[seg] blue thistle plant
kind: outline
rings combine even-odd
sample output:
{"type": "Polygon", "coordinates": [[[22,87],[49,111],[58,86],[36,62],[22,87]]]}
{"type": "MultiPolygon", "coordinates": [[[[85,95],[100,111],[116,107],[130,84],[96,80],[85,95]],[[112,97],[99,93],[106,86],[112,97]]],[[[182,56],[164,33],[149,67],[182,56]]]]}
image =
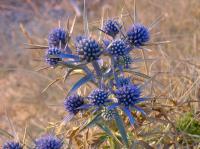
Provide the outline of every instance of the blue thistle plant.
{"type": "Polygon", "coordinates": [[[55,66],[59,63],[58,62],[62,61],[62,59],[58,57],[50,57],[53,56],[61,54],[61,50],[60,49],[56,47],[54,47],[47,49],[46,54],[45,58],[46,56],[46,61],[49,65],[54,67],[55,66]]]}
{"type": "Polygon", "coordinates": [[[127,47],[125,42],[123,40],[119,39],[114,41],[107,47],[107,48],[108,53],[111,55],[116,57],[123,56],[126,54],[127,54],[128,50],[127,52],[127,47]]]}
{"type": "Polygon", "coordinates": [[[98,43],[98,41],[97,43],[94,39],[88,38],[90,37],[79,36],[79,37],[76,42],[77,52],[81,59],[87,61],[87,62],[91,62],[95,60],[98,60],[102,52],[101,53],[101,49],[98,43]]]}
{"type": "Polygon", "coordinates": [[[2,149],[23,149],[23,146],[18,142],[10,141],[8,141],[4,143],[2,149]]]}
{"type": "MultiPolygon", "coordinates": [[[[88,35],[89,31],[88,29],[87,16],[84,16],[84,28],[85,34],[77,37],[73,41],[74,38],[70,30],[70,39],[67,32],[61,28],[54,29],[49,35],[48,41],[49,45],[45,57],[48,64],[53,67],[61,65],[66,70],[66,74],[64,75],[64,79],[70,77],[72,72],[80,73],[84,76],[77,80],[77,82],[72,86],[68,92],[68,96],[64,101],[64,108],[69,113],[64,119],[63,124],[70,121],[75,115],[76,117],[81,110],[87,109],[87,117],[89,120],[78,132],[90,127],[94,124],[98,124],[99,128],[106,132],[111,139],[117,139],[111,142],[116,142],[123,143],[129,148],[129,137],[125,127],[130,127],[123,124],[122,116],[124,115],[128,116],[131,124],[134,125],[134,119],[132,115],[132,110],[137,110],[144,114],[146,113],[136,105],[148,98],[142,97],[141,88],[137,85],[133,84],[131,78],[125,77],[125,73],[131,73],[147,79],[147,75],[133,70],[129,67],[133,62],[130,53],[133,48],[144,48],[141,46],[146,46],[150,39],[150,29],[140,24],[135,24],[124,34],[122,30],[122,26],[118,21],[111,19],[105,21],[102,29],[98,29],[112,37],[105,36],[102,41],[98,42],[88,35]],[[84,97],[76,94],[77,90],[87,83],[90,83],[96,86],[96,89],[92,90],[88,97],[84,97]],[[110,130],[114,127],[107,127],[107,123],[102,123],[102,119],[106,120],[110,120],[114,118],[117,126],[112,130],[120,132],[120,136],[115,137],[110,130]],[[121,109],[124,113],[119,112],[118,108],[121,109]],[[104,62],[108,59],[108,63],[104,62]],[[76,51],[73,55],[73,50],[76,51]],[[107,57],[100,57],[102,56],[109,56],[107,57]],[[91,114],[89,118],[88,113],[91,114]],[[118,130],[114,129],[117,127],[118,130]]],[[[41,138],[40,138],[35,141],[36,149],[61,149],[63,142],[53,136],[46,136],[41,138]]],[[[75,18],[73,22],[72,29],[75,22],[75,18]]],[[[38,48],[38,44],[34,47],[38,48]]]]}
{"type": "Polygon", "coordinates": [[[91,93],[88,97],[88,98],[94,106],[100,107],[101,106],[105,106],[106,104],[107,103],[111,101],[108,99],[109,95],[109,92],[103,89],[96,88],[98,89],[93,90],[91,93]]]}
{"type": "Polygon", "coordinates": [[[48,43],[50,47],[59,47],[60,42],[61,44],[61,46],[65,46],[69,37],[68,38],[68,33],[62,28],[56,28],[52,30],[49,35],[48,39],[48,43]]]}
{"type": "Polygon", "coordinates": [[[118,33],[119,33],[122,26],[121,26],[119,22],[113,19],[112,19],[105,21],[103,28],[103,31],[107,34],[113,37],[114,39],[115,37],[118,33]]]}
{"type": "Polygon", "coordinates": [[[144,26],[140,24],[134,24],[128,31],[126,37],[127,42],[132,46],[135,47],[139,48],[149,41],[150,39],[150,34],[148,28],[147,28],[144,26]]]}
{"type": "Polygon", "coordinates": [[[61,149],[62,145],[63,145],[63,141],[56,137],[57,136],[50,135],[46,135],[48,136],[44,136],[35,140],[35,149],[61,149]]]}
{"type": "Polygon", "coordinates": [[[74,95],[76,94],[69,96],[65,99],[64,104],[66,111],[68,111],[70,114],[75,115],[81,110],[79,109],[78,108],[84,105],[84,98],[82,96],[78,95],[74,95]]]}

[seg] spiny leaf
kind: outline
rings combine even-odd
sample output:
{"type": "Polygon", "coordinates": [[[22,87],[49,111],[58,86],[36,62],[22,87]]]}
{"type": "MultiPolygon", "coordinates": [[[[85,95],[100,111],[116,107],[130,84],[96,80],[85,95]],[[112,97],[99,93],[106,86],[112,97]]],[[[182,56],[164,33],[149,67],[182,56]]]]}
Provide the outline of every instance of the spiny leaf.
{"type": "Polygon", "coordinates": [[[107,126],[99,123],[97,123],[97,126],[101,128],[101,129],[115,140],[118,144],[123,145],[119,140],[112,132],[107,126]]]}
{"type": "Polygon", "coordinates": [[[91,75],[87,75],[83,77],[74,84],[70,90],[69,89],[68,95],[71,95],[73,93],[84,84],[85,84],[90,81],[92,80],[92,76],[91,75]]]}
{"type": "Polygon", "coordinates": [[[99,121],[101,114],[100,112],[99,114],[98,114],[92,118],[92,119],[87,122],[87,124],[82,127],[79,132],[81,132],[86,129],[97,123],[99,121]]]}
{"type": "Polygon", "coordinates": [[[125,129],[123,121],[117,111],[115,110],[116,111],[115,118],[116,123],[117,127],[118,128],[122,139],[128,148],[128,145],[129,147],[128,141],[126,129],[125,129]]]}
{"type": "Polygon", "coordinates": [[[76,70],[76,68],[71,68],[73,69],[68,70],[64,76],[63,78],[63,82],[65,82],[65,81],[74,70],[76,70]]]}
{"type": "Polygon", "coordinates": [[[67,54],[61,53],[62,54],[52,55],[47,55],[48,58],[67,58],[72,59],[79,60],[79,56],[71,54],[67,54]]]}

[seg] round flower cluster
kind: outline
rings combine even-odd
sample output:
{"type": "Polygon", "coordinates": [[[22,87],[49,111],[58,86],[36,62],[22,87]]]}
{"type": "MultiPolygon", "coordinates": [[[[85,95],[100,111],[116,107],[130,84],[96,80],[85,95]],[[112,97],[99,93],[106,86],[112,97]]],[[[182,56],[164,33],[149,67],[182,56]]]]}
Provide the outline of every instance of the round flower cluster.
{"type": "Polygon", "coordinates": [[[102,116],[104,120],[109,121],[113,119],[115,115],[115,110],[109,110],[105,109],[102,113],[101,116],[102,116]]]}
{"type": "Polygon", "coordinates": [[[65,109],[71,114],[75,115],[81,110],[77,109],[82,106],[83,104],[84,106],[84,98],[82,96],[76,95],[72,95],[68,97],[67,97],[64,102],[65,109]]]}
{"type": "Polygon", "coordinates": [[[125,42],[123,40],[119,39],[120,40],[116,40],[112,42],[108,48],[108,51],[110,55],[116,56],[119,57],[117,56],[122,56],[126,54],[127,54],[127,48],[125,42]]]}
{"type": "Polygon", "coordinates": [[[118,80],[118,85],[119,87],[123,87],[131,84],[131,79],[129,78],[123,77],[119,77],[118,80]]]}
{"type": "Polygon", "coordinates": [[[119,32],[121,28],[121,25],[119,24],[120,23],[115,20],[111,19],[112,20],[108,20],[104,23],[103,30],[105,33],[113,37],[114,38],[119,32]]]}
{"type": "Polygon", "coordinates": [[[68,37],[68,35],[66,31],[64,29],[60,28],[55,28],[57,29],[53,29],[49,35],[48,40],[49,46],[52,47],[50,46],[57,47],[58,47],[61,41],[62,46],[63,45],[65,45],[67,41],[68,37]]]}
{"type": "Polygon", "coordinates": [[[12,141],[7,141],[9,142],[4,143],[2,149],[23,149],[23,147],[24,146],[20,145],[20,143],[12,141]]]}
{"type": "Polygon", "coordinates": [[[89,96],[90,97],[88,97],[93,105],[98,106],[104,106],[109,100],[108,101],[109,92],[102,89],[98,89],[100,88],[93,90],[89,96]]]}
{"type": "Polygon", "coordinates": [[[140,24],[134,24],[129,30],[127,33],[127,40],[130,45],[135,47],[139,47],[143,46],[146,42],[148,42],[150,38],[150,34],[148,29],[144,26],[140,24]]]}
{"type": "Polygon", "coordinates": [[[44,136],[40,138],[36,139],[35,144],[35,149],[61,149],[61,148],[63,144],[62,140],[61,140],[58,138],[52,135],[46,135],[48,136],[44,136]]]}
{"type": "Polygon", "coordinates": [[[82,60],[86,60],[88,62],[95,61],[93,60],[98,60],[102,52],[101,51],[99,44],[93,39],[85,37],[86,38],[79,38],[77,41],[77,45],[76,43],[77,48],[77,52],[79,56],[80,56],[82,60]]]}
{"type": "Polygon", "coordinates": [[[132,63],[133,62],[132,57],[128,54],[126,55],[125,55],[121,57],[122,61],[122,66],[123,64],[124,68],[128,69],[132,63]]]}
{"type": "Polygon", "coordinates": [[[117,99],[119,104],[124,106],[127,107],[135,105],[137,102],[138,104],[139,99],[138,101],[139,98],[140,100],[141,94],[140,88],[136,85],[131,84],[131,85],[124,86],[120,88],[117,89],[114,93],[114,94],[117,99]]]}
{"type": "Polygon", "coordinates": [[[61,50],[60,49],[56,47],[52,47],[52,48],[47,49],[46,56],[46,61],[50,66],[54,66],[58,64],[58,62],[62,61],[62,59],[57,57],[52,57],[60,54],[61,54],[61,50]]]}

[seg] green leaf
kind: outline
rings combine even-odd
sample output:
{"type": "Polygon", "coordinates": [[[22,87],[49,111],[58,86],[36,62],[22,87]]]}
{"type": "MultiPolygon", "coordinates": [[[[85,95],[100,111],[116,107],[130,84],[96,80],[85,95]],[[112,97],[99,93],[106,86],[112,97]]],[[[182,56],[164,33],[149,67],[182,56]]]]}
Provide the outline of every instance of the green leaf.
{"type": "Polygon", "coordinates": [[[85,84],[90,81],[92,80],[92,76],[91,75],[87,75],[83,77],[75,83],[69,91],[68,94],[68,96],[72,94],[73,93],[84,84],[85,84]]]}
{"type": "Polygon", "coordinates": [[[123,121],[117,111],[116,110],[115,119],[115,120],[117,127],[118,128],[122,139],[128,148],[128,145],[129,147],[128,141],[126,129],[125,129],[123,121]]]}
{"type": "Polygon", "coordinates": [[[87,124],[82,127],[79,132],[81,132],[86,129],[97,123],[100,119],[101,117],[101,113],[98,114],[90,120],[87,122],[87,124]]]}
{"type": "Polygon", "coordinates": [[[119,140],[112,132],[107,126],[99,123],[97,123],[98,128],[99,127],[106,133],[115,140],[118,144],[123,145],[119,140]]]}
{"type": "Polygon", "coordinates": [[[100,136],[98,139],[98,141],[96,141],[94,146],[92,147],[96,148],[100,148],[100,145],[106,141],[109,137],[105,134],[105,135],[100,136]]]}

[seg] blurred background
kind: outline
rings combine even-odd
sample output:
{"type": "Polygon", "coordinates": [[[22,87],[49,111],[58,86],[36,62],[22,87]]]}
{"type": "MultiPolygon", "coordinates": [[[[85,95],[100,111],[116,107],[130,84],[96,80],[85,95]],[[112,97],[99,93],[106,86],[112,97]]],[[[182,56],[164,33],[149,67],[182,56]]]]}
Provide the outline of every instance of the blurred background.
{"type": "MultiPolygon", "coordinates": [[[[68,17],[71,25],[75,15],[77,15],[77,19],[74,30],[74,34],[79,34],[83,31],[82,21],[83,0],[18,0],[0,0],[0,96],[0,129],[5,130],[14,135],[14,130],[18,133],[24,132],[25,127],[32,136],[42,131],[49,124],[46,122],[56,122],[63,118],[64,112],[62,105],[63,100],[66,94],[66,88],[70,86],[72,82],[58,83],[52,86],[42,93],[43,89],[53,80],[57,78],[58,73],[51,69],[35,71],[45,66],[42,57],[43,50],[37,50],[26,49],[25,43],[29,43],[34,42],[41,45],[47,45],[47,39],[49,31],[53,28],[58,26],[59,19],[61,22],[61,26],[66,27],[68,17]]],[[[164,71],[166,67],[170,70],[177,66],[176,72],[180,72],[192,82],[189,84],[183,79],[178,81],[188,84],[184,86],[183,83],[181,92],[187,91],[186,87],[191,84],[199,91],[199,82],[194,83],[198,77],[200,66],[200,5],[200,0],[136,0],[137,6],[137,12],[139,20],[143,24],[148,25],[155,21],[159,16],[163,16],[162,21],[153,29],[154,35],[154,41],[163,41],[168,40],[172,43],[151,47],[154,50],[161,49],[164,53],[161,52],[160,55],[164,56],[166,61],[155,67],[154,70],[159,71],[164,71]],[[180,60],[178,63],[176,60],[180,60]]],[[[133,0],[125,0],[126,6],[122,0],[86,0],[88,11],[88,19],[92,32],[94,27],[99,27],[102,11],[104,8],[106,17],[116,17],[123,13],[129,22],[131,22],[127,15],[128,9],[132,14],[133,10],[133,0]]],[[[191,92],[193,95],[200,100],[200,94],[191,92]]],[[[7,139],[0,136],[1,140],[7,139]]],[[[170,78],[166,76],[162,78],[170,78]]]]}

